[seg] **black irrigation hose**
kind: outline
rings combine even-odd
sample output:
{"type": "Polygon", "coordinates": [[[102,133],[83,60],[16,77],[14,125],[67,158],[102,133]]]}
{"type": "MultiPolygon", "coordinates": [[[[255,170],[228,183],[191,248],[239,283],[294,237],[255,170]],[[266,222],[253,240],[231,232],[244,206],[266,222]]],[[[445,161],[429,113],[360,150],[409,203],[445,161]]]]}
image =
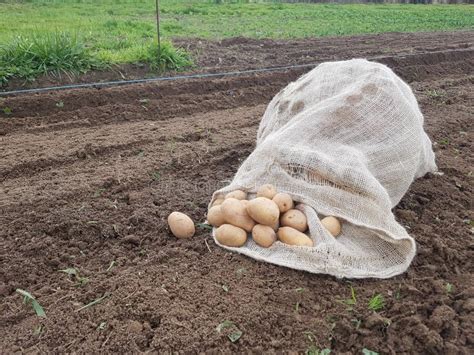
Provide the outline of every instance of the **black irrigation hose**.
{"type": "Polygon", "coordinates": [[[299,68],[314,67],[320,63],[313,63],[311,64],[304,64],[278,67],[254,69],[240,71],[236,71],[220,73],[210,73],[198,74],[182,75],[166,77],[158,77],[145,79],[125,80],[92,83],[76,84],[57,86],[28,89],[8,91],[0,92],[0,96],[4,96],[20,94],[45,92],[46,91],[50,91],[85,88],[95,88],[111,86],[118,86],[132,84],[179,80],[184,79],[207,78],[217,77],[234,76],[257,73],[264,72],[279,71],[299,68]]]}
{"type": "MultiPolygon", "coordinates": [[[[266,72],[279,71],[301,68],[314,67],[321,63],[321,61],[316,63],[292,65],[277,67],[253,69],[220,73],[210,73],[182,75],[167,77],[159,77],[144,79],[114,81],[78,84],[28,89],[0,92],[0,97],[4,96],[20,94],[35,93],[50,91],[85,88],[95,88],[111,86],[118,86],[131,84],[157,82],[162,81],[169,81],[185,79],[206,78],[232,76],[266,72]]],[[[437,54],[443,54],[455,52],[471,52],[472,48],[467,49],[434,51],[425,53],[413,53],[396,56],[377,56],[365,58],[369,60],[382,61],[397,58],[403,58],[437,54]]]]}

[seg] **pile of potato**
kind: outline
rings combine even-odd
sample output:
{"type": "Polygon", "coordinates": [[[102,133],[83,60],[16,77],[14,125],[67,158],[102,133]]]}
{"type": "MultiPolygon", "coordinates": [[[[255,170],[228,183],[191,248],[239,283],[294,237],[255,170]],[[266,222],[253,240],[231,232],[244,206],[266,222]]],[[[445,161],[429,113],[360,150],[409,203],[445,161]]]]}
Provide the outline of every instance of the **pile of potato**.
{"type": "MultiPolygon", "coordinates": [[[[216,198],[209,210],[207,217],[209,224],[217,228],[215,235],[218,242],[223,245],[231,247],[239,247],[245,245],[249,232],[253,239],[260,247],[269,248],[277,239],[286,244],[300,246],[313,246],[313,240],[305,233],[308,229],[306,216],[299,210],[294,208],[294,202],[289,194],[283,193],[278,193],[273,185],[265,184],[260,187],[257,192],[257,197],[251,200],[247,200],[247,192],[237,190],[216,198]]],[[[324,227],[334,236],[338,236],[341,231],[341,223],[334,217],[327,217],[321,220],[324,227]]]]}

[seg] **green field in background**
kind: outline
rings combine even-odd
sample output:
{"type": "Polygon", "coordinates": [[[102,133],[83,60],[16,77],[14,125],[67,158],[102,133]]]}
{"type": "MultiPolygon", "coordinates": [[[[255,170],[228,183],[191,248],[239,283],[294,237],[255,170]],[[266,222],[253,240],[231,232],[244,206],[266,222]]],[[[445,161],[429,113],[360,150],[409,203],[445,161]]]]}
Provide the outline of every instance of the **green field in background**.
{"type": "MultiPolygon", "coordinates": [[[[345,5],[331,4],[290,4],[266,2],[248,3],[230,3],[216,4],[217,1],[189,1],[161,0],[162,36],[166,39],[181,37],[198,37],[210,39],[218,39],[237,36],[257,38],[298,38],[324,36],[361,34],[366,33],[432,31],[474,28],[474,5],[381,5],[349,4],[345,5]]],[[[104,61],[119,63],[140,61],[144,50],[156,37],[155,26],[155,1],[119,0],[112,1],[62,0],[48,1],[31,0],[27,1],[0,1],[0,45],[8,43],[17,35],[28,36],[56,31],[65,31],[76,35],[104,61]]]]}

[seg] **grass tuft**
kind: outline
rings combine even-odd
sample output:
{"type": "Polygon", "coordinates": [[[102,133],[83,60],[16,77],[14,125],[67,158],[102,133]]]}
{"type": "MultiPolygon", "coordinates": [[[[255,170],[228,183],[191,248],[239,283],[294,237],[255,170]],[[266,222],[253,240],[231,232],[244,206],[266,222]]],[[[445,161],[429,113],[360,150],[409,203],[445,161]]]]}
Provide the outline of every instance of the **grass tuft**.
{"type": "Polygon", "coordinates": [[[62,75],[81,74],[93,69],[102,69],[106,67],[106,63],[95,57],[89,49],[75,36],[65,32],[53,32],[55,33],[39,34],[28,37],[18,36],[8,43],[0,47],[0,84],[6,84],[10,78],[17,78],[29,80],[43,74],[62,75]]]}
{"type": "Polygon", "coordinates": [[[164,42],[166,43],[161,43],[161,51],[159,56],[158,47],[156,43],[149,45],[145,53],[144,61],[150,64],[152,69],[162,72],[166,70],[172,70],[179,71],[184,69],[193,65],[193,62],[189,54],[183,50],[175,47],[169,42],[164,42]]]}
{"type": "Polygon", "coordinates": [[[378,295],[374,295],[369,301],[368,306],[369,309],[374,311],[378,311],[384,308],[385,304],[385,302],[384,297],[380,294],[376,294],[378,295]]]}

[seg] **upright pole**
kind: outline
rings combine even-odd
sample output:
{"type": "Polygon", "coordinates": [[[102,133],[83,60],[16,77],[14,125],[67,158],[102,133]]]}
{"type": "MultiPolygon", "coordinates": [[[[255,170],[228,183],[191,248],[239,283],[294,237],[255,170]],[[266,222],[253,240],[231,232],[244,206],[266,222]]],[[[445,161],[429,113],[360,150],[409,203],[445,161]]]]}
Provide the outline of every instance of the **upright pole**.
{"type": "Polygon", "coordinates": [[[161,57],[161,48],[160,29],[160,15],[159,0],[155,0],[156,8],[156,14],[157,30],[158,48],[158,59],[162,58],[161,57]]]}

